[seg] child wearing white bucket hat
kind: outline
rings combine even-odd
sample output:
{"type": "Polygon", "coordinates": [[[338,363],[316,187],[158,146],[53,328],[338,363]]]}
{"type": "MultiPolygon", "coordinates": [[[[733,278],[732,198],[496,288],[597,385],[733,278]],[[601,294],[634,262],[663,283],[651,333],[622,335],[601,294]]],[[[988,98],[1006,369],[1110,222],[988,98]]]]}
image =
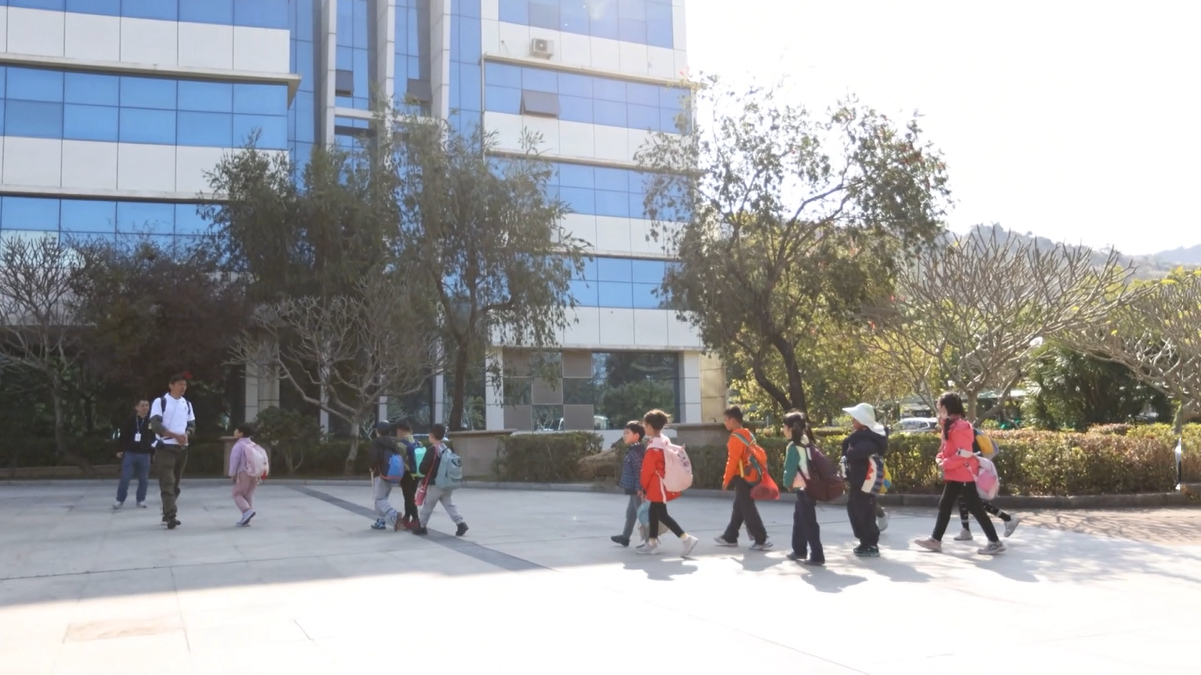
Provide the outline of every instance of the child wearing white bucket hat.
{"type": "Polygon", "coordinates": [[[876,488],[866,485],[871,474],[875,471],[874,485],[882,482],[882,459],[878,464],[872,460],[887,453],[886,430],[876,420],[874,408],[865,402],[842,410],[852,417],[853,432],[842,442],[842,456],[845,463],[848,483],[848,496],[847,509],[853,532],[860,544],[853,551],[858,557],[879,557],[878,545],[880,532],[876,519],[876,488]]]}

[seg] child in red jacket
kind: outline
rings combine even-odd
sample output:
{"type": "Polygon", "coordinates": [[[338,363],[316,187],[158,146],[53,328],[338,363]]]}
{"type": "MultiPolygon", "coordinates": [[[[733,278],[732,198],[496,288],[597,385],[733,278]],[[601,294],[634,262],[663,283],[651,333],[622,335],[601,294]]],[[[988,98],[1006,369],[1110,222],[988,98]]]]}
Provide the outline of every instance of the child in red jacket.
{"type": "Polygon", "coordinates": [[[644,456],[641,474],[642,495],[644,500],[649,501],[649,538],[646,546],[637,549],[639,554],[658,554],[658,536],[660,523],[666,526],[682,541],[682,557],[688,557],[695,547],[699,540],[694,536],[687,534],[667,512],[666,503],[678,497],[680,493],[666,491],[662,483],[665,472],[665,460],[662,447],[666,441],[661,432],[668,422],[668,415],[660,410],[652,410],[645,415],[643,420],[647,431],[647,448],[644,456]]]}

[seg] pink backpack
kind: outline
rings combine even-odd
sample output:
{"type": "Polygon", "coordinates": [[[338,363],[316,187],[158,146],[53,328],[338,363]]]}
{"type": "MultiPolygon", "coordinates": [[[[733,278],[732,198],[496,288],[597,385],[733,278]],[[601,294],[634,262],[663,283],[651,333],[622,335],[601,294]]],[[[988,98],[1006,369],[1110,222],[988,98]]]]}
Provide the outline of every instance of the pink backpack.
{"type": "Polygon", "coordinates": [[[664,491],[679,493],[691,487],[693,480],[691,464],[684,446],[674,444],[665,436],[658,436],[650,441],[648,448],[656,448],[662,450],[665,462],[665,470],[662,480],[664,491]]]}

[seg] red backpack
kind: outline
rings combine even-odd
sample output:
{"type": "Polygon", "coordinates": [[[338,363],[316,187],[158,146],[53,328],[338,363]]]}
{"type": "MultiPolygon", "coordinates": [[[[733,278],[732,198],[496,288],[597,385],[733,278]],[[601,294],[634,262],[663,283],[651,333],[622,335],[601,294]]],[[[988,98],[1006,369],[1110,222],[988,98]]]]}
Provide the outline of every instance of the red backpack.
{"type": "Polygon", "coordinates": [[[806,482],[806,492],[817,502],[828,502],[838,498],[845,492],[846,486],[844,481],[839,477],[833,464],[825,454],[815,445],[811,445],[807,448],[809,457],[809,478],[806,482]]]}

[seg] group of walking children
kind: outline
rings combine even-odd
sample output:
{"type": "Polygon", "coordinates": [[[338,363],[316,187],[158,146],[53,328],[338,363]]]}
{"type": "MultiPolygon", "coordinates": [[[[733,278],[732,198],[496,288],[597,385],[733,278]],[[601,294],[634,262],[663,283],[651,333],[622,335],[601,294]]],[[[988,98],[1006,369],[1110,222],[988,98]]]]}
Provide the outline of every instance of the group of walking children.
{"type": "MultiPolygon", "coordinates": [[[[735,491],[731,517],[724,532],[714,539],[718,546],[735,548],[744,525],[751,539],[751,549],[763,551],[773,548],[755,500],[778,498],[779,490],[792,491],[796,496],[789,559],[810,566],[824,566],[825,557],[815,510],[818,502],[828,502],[846,492],[848,518],[858,545],[852,550],[857,557],[879,557],[880,532],[887,527],[888,518],[875,499],[887,485],[884,458],[888,451],[888,431],[877,421],[873,406],[865,403],[844,410],[852,419],[852,431],[842,442],[842,466],[839,472],[815,443],[812,430],[803,412],[791,411],[782,419],[788,439],[782,485],[777,489],[768,472],[766,454],[743,423],[743,413],[736,405],[725,410],[724,419],[729,435],[723,488],[735,491]]],[[[691,484],[691,468],[685,451],[662,434],[669,418],[661,410],[652,410],[641,420],[627,423],[623,436],[627,449],[618,483],[628,496],[624,530],[610,540],[628,548],[636,526],[642,541],[635,549],[642,554],[658,554],[660,525],[665,526],[681,540],[683,557],[691,555],[698,538],[686,533],[667,512],[667,505],[691,484]],[[686,481],[677,476],[686,470],[686,481]]],[[[944,473],[944,487],[933,537],[915,542],[922,548],[941,552],[941,540],[957,503],[961,511],[962,530],[957,540],[972,539],[966,514],[974,515],[990,542],[978,553],[993,556],[1005,550],[987,514],[998,515],[1005,524],[1005,537],[1011,536],[1020,521],[982,499],[975,488],[984,461],[972,425],[966,420],[961,398],[952,392],[940,397],[938,405],[942,439],[937,461],[944,473]]]]}
{"type": "Polygon", "coordinates": [[[462,483],[462,460],[445,442],[446,434],[444,425],[434,423],[429,432],[430,445],[428,449],[414,437],[411,427],[407,422],[390,423],[382,422],[377,424],[369,452],[374,505],[377,517],[372,529],[408,530],[418,535],[428,535],[427,525],[436,505],[441,504],[456,526],[456,536],[463,536],[469,528],[453,501],[453,493],[462,483]],[[401,487],[403,502],[403,515],[393,508],[389,500],[393,484],[401,487]]]}

